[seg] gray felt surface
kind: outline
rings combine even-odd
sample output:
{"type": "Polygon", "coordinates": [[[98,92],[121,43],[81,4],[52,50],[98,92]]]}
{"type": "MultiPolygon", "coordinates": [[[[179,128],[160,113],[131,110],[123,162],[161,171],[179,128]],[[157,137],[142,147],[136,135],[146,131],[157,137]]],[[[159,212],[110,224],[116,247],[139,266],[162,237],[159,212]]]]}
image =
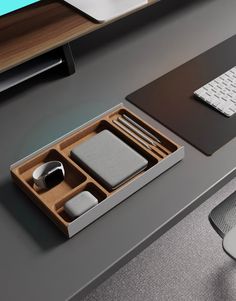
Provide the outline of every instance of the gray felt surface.
{"type": "Polygon", "coordinates": [[[220,236],[213,229],[208,220],[208,215],[211,210],[236,190],[236,178],[235,178],[194,211],[185,218],[116,273],[88,295],[83,301],[152,301],[156,300],[161,301],[173,300],[178,301],[186,300],[191,301],[227,301],[236,300],[236,263],[224,253],[220,236]]]}

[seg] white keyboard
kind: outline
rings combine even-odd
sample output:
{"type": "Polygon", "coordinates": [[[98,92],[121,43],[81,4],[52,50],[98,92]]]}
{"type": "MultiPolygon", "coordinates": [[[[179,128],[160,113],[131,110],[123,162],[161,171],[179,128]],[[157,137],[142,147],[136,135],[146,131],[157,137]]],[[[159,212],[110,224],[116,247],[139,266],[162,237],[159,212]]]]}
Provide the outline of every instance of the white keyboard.
{"type": "Polygon", "coordinates": [[[236,113],[236,66],[231,69],[213,80],[205,85],[194,92],[194,94],[228,117],[229,117],[236,113]]]}

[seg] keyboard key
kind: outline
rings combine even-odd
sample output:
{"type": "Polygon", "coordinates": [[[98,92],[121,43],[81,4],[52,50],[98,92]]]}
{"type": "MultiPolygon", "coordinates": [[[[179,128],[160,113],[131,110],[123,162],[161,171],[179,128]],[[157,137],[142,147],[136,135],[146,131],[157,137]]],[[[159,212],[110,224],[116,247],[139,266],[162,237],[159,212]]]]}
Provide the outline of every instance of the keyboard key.
{"type": "Polygon", "coordinates": [[[202,87],[196,90],[194,93],[197,97],[206,102],[223,114],[228,117],[233,116],[236,112],[236,66],[226,72],[215,79],[206,84],[202,87]]]}

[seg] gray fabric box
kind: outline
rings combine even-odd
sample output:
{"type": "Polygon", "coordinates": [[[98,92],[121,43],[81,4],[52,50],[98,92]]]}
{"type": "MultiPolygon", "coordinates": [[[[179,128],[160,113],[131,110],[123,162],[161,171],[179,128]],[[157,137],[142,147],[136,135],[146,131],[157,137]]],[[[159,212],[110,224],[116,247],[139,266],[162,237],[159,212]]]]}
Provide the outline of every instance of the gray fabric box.
{"type": "Polygon", "coordinates": [[[99,180],[110,190],[115,189],[128,180],[143,170],[144,170],[148,163],[146,159],[137,152],[116,136],[108,130],[104,130],[88,140],[77,146],[71,151],[71,155],[74,160],[89,170],[92,176],[97,178],[99,180]]]}

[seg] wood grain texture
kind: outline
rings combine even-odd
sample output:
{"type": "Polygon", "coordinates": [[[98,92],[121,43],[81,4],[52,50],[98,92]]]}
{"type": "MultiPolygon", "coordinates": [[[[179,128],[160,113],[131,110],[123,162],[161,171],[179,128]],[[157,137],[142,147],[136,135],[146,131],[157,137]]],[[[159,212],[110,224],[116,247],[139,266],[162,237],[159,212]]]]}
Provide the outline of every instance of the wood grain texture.
{"type": "Polygon", "coordinates": [[[153,167],[157,167],[159,162],[166,159],[170,153],[171,155],[181,147],[167,137],[158,130],[147,123],[127,108],[123,106],[111,112],[110,112],[96,120],[70,134],[61,141],[54,143],[48,148],[41,151],[37,154],[16,166],[11,168],[11,174],[13,179],[20,188],[28,195],[31,200],[45,212],[66,235],[69,235],[68,229],[69,223],[73,221],[66,213],[64,209],[64,204],[70,199],[82,191],[88,190],[98,199],[100,203],[116,193],[119,189],[121,190],[153,167]],[[85,168],[80,164],[75,162],[71,156],[72,149],[105,129],[110,131],[145,158],[149,162],[145,170],[130,178],[117,189],[113,190],[108,190],[105,186],[96,176],[93,172],[85,168]],[[116,120],[124,114],[125,114],[142,126],[156,137],[158,137],[162,140],[161,148],[167,150],[168,154],[162,153],[157,145],[156,151],[147,149],[138,141],[114,124],[112,120],[116,120]],[[62,162],[65,169],[65,179],[59,184],[48,190],[39,189],[34,183],[32,175],[34,170],[42,164],[54,160],[62,162]]]}
{"type": "Polygon", "coordinates": [[[33,5],[9,15],[0,18],[0,73],[30,59],[64,44],[97,28],[102,25],[94,23],[82,16],[74,9],[58,1],[50,0],[52,1],[44,1],[41,3],[33,5]]]}
{"type": "MultiPolygon", "coordinates": [[[[59,0],[45,0],[10,14],[4,16],[0,18],[0,73],[12,68],[24,62],[49,51],[86,34],[104,26],[112,22],[108,22],[100,24],[92,21],[79,13],[79,11],[59,0]]],[[[157,2],[159,0],[149,0],[145,7],[157,2]]],[[[138,10],[144,7],[137,9],[138,10]]]]}

